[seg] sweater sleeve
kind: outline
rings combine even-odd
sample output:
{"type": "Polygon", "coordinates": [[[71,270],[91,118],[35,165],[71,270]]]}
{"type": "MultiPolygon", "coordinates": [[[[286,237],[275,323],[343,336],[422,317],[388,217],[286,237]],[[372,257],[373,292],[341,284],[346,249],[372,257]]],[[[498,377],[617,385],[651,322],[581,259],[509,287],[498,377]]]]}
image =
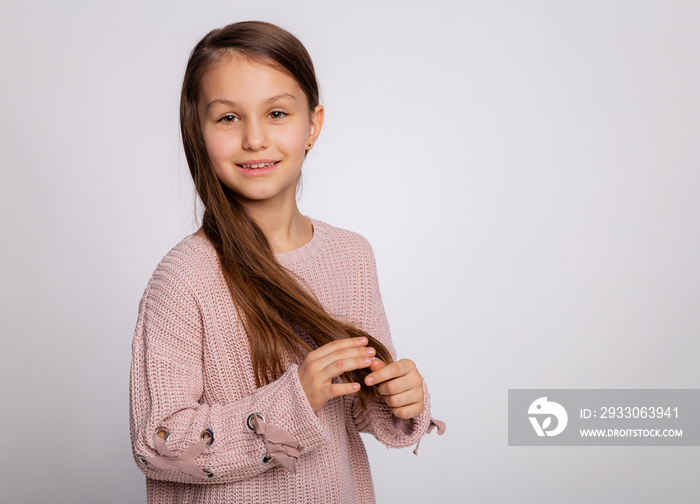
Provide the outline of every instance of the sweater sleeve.
{"type": "Polygon", "coordinates": [[[204,380],[202,351],[203,329],[202,312],[187,280],[187,273],[172,267],[158,267],[141,300],[132,349],[130,396],[130,423],[133,453],[139,467],[149,478],[186,483],[220,483],[249,479],[280,464],[294,472],[296,458],[328,441],[328,436],[309,404],[298,378],[297,366],[292,364],[278,380],[257,389],[251,395],[227,404],[209,404],[203,400],[204,380]],[[164,441],[157,432],[167,436],[164,441]]]}
{"type": "MultiPolygon", "coordinates": [[[[424,380],[423,384],[424,394],[424,408],[421,414],[409,421],[405,421],[393,415],[389,406],[384,402],[380,400],[368,404],[366,409],[362,408],[357,397],[353,398],[352,412],[354,421],[360,432],[369,432],[382,443],[391,448],[402,448],[418,443],[424,434],[428,432],[436,422],[430,416],[431,409],[430,398],[427,387],[424,380]]],[[[380,293],[375,259],[370,245],[367,243],[367,257],[366,262],[368,279],[366,283],[368,287],[369,318],[363,329],[386,346],[395,361],[397,354],[392,342],[388,323],[380,293]]]]}

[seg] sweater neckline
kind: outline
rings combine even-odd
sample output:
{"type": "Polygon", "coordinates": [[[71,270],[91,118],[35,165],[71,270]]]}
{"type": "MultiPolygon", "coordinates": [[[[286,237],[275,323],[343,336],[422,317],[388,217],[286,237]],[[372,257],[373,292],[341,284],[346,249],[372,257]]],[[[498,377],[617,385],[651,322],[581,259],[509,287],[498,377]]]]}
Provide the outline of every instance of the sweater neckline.
{"type": "MultiPolygon", "coordinates": [[[[275,254],[275,257],[280,264],[286,267],[293,266],[315,257],[323,250],[328,240],[329,233],[327,224],[307,216],[306,217],[311,221],[313,228],[313,234],[310,241],[296,249],[282,253],[275,254]]],[[[197,234],[197,232],[189,236],[205,244],[210,249],[216,253],[212,244],[208,239],[197,234]]]]}
{"type": "Polygon", "coordinates": [[[327,225],[308,216],[305,216],[311,221],[313,228],[313,234],[311,240],[304,245],[296,249],[287,252],[275,254],[275,258],[284,266],[289,266],[300,263],[316,256],[324,247],[328,239],[328,232],[327,225]]]}

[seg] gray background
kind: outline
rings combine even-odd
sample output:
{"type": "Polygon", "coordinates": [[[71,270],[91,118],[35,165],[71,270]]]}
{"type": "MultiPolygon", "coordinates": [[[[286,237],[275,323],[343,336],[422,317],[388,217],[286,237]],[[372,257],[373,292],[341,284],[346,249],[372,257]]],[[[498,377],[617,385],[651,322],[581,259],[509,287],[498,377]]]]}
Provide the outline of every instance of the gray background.
{"type": "Polygon", "coordinates": [[[304,214],[363,233],[374,244],[386,308],[400,355],[413,358],[431,387],[434,415],[448,423],[446,436],[425,438],[418,458],[408,449],[392,452],[367,439],[379,503],[420,503],[445,499],[461,502],[696,502],[699,451],[691,447],[507,447],[507,389],[512,388],[694,388],[698,387],[700,251],[700,3],[675,1],[387,2],[188,2],[176,1],[40,2],[3,0],[0,6],[0,140],[3,259],[0,263],[2,352],[2,501],[7,502],[144,502],[144,481],[130,457],[128,426],[128,369],[138,301],[157,262],[179,239],[196,229],[191,185],[180,146],[177,119],[178,90],[189,50],[209,29],[239,20],[260,19],[279,23],[301,37],[316,63],[327,113],[324,130],[305,166],[304,214]]]}

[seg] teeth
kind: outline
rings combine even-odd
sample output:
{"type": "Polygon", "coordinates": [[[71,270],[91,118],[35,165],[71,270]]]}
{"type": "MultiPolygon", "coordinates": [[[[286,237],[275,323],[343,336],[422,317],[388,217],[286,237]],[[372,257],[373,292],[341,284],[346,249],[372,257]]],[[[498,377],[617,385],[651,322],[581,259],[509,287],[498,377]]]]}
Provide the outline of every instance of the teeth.
{"type": "Polygon", "coordinates": [[[271,166],[275,164],[276,163],[261,163],[257,164],[242,164],[241,166],[248,169],[257,169],[271,166]]]}

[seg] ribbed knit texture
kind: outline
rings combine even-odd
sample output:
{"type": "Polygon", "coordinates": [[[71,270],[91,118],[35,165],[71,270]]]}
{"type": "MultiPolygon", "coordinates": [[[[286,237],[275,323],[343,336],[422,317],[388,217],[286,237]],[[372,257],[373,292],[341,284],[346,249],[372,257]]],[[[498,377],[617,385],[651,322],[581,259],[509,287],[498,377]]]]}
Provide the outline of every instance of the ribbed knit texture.
{"type": "MultiPolygon", "coordinates": [[[[425,410],[409,424],[393,416],[384,402],[373,402],[363,411],[354,394],[330,400],[317,415],[312,411],[298,378],[297,363],[290,360],[285,374],[265,387],[256,388],[248,340],[227,287],[216,252],[207,239],[191,234],[174,247],[161,261],[148,284],[141,301],[133,345],[131,377],[131,437],[137,464],[146,475],[149,504],[200,503],[324,503],[362,504],[375,502],[369,464],[359,432],[370,432],[387,447],[405,447],[417,443],[430,424],[429,397],[425,389],[425,410]],[[194,464],[215,474],[210,480],[175,470],[160,470],[139,461],[139,457],[157,457],[153,435],[158,428],[168,429],[167,448],[178,454],[197,443],[203,431],[211,428],[215,442],[194,459],[194,464]],[[266,452],[262,438],[246,427],[246,418],[255,411],[263,414],[266,422],[291,434],[300,445],[295,475],[276,462],[260,463],[266,452]]],[[[314,230],[312,241],[296,250],[275,256],[280,263],[300,277],[331,315],[353,324],[379,339],[396,358],[379,290],[374,257],[369,243],[359,235],[312,219],[314,230]]]]}

